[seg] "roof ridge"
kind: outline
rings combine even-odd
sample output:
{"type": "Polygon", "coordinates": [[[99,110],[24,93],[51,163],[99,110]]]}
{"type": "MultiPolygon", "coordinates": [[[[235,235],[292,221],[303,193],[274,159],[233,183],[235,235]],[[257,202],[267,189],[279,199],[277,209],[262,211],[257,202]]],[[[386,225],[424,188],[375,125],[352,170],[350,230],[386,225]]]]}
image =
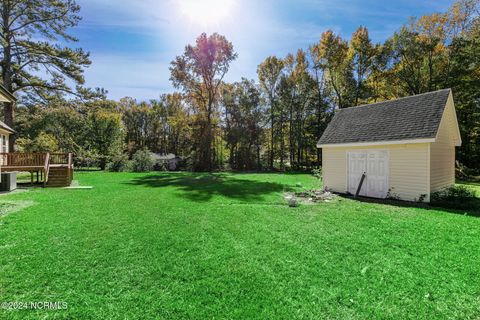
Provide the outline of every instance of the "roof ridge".
{"type": "Polygon", "coordinates": [[[421,96],[429,94],[437,93],[443,91],[451,91],[451,88],[444,88],[446,89],[441,89],[433,91],[407,96],[394,99],[381,101],[373,103],[367,104],[358,105],[354,107],[338,109],[339,110],[345,110],[354,109],[360,107],[372,106],[375,105],[383,103],[392,102],[401,100],[405,99],[410,98],[421,96]]]}

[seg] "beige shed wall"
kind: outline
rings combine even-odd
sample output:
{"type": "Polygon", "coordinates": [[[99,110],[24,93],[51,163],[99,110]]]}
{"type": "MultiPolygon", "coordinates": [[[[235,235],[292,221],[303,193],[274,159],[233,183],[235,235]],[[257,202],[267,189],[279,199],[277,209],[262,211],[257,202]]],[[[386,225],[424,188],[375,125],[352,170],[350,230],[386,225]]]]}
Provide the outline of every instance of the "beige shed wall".
{"type": "Polygon", "coordinates": [[[398,196],[401,200],[417,201],[421,195],[426,195],[425,201],[429,201],[430,189],[430,143],[420,143],[418,144],[382,145],[378,146],[354,147],[342,147],[322,148],[323,170],[323,176],[324,186],[336,192],[345,193],[347,190],[347,151],[354,150],[382,149],[389,151],[389,186],[391,195],[398,196]]]}
{"type": "Polygon", "coordinates": [[[437,136],[435,142],[431,144],[431,163],[430,167],[431,173],[431,191],[433,192],[455,184],[455,140],[457,136],[456,132],[457,128],[455,112],[452,98],[450,97],[441,120],[437,136]]]}

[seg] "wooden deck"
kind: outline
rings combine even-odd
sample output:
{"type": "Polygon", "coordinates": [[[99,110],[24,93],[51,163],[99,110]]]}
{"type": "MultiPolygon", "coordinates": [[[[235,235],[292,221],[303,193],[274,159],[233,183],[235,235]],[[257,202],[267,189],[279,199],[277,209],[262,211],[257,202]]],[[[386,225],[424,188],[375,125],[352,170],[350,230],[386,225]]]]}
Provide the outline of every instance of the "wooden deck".
{"type": "Polygon", "coordinates": [[[0,153],[0,168],[1,172],[29,172],[31,175],[31,181],[33,185],[34,173],[37,175],[37,181],[42,181],[45,188],[48,186],[54,187],[59,186],[68,186],[72,182],[74,169],[73,162],[73,157],[72,153],[24,153],[16,152],[14,153],[0,153]]]}

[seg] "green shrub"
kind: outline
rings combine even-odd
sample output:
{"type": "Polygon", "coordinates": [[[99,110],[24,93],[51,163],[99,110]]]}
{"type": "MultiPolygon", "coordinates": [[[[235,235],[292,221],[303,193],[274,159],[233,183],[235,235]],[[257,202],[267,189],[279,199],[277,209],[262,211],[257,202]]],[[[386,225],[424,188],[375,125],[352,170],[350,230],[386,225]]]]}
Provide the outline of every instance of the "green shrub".
{"type": "Polygon", "coordinates": [[[51,134],[41,131],[33,140],[28,138],[21,138],[17,139],[16,143],[18,151],[25,152],[57,152],[59,149],[59,144],[57,139],[51,134]]]}
{"type": "Polygon", "coordinates": [[[444,189],[431,194],[431,204],[440,206],[445,207],[457,209],[471,209],[475,207],[479,201],[476,197],[476,192],[468,187],[461,185],[456,185],[444,189]]]}
{"type": "Polygon", "coordinates": [[[149,150],[147,149],[141,149],[136,152],[133,156],[132,161],[132,168],[134,172],[145,172],[150,171],[154,168],[155,162],[149,150]]]}
{"type": "Polygon", "coordinates": [[[76,153],[74,158],[73,159],[76,167],[85,169],[86,168],[93,169],[97,169],[101,166],[99,165],[100,161],[99,158],[100,156],[94,151],[88,150],[81,148],[79,148],[79,149],[76,153]]]}
{"type": "Polygon", "coordinates": [[[107,170],[113,172],[121,172],[130,170],[131,166],[131,161],[129,161],[128,156],[125,154],[121,154],[111,157],[111,158],[107,165],[107,170]]]}

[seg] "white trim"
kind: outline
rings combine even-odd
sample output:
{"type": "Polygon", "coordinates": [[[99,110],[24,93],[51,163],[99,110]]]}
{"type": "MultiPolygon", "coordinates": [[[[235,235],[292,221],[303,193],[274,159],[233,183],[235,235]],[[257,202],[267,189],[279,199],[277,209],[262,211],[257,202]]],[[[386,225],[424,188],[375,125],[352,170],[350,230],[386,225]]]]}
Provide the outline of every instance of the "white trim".
{"type": "Polygon", "coordinates": [[[0,127],[0,134],[2,134],[8,136],[12,133],[0,127]]]}
{"type": "Polygon", "coordinates": [[[347,147],[351,147],[370,146],[387,145],[408,144],[431,143],[435,142],[436,138],[427,138],[423,139],[419,139],[399,140],[388,141],[366,142],[345,143],[333,144],[317,144],[317,148],[326,148],[347,147]]]}
{"type": "Polygon", "coordinates": [[[451,99],[453,111],[453,114],[455,123],[457,138],[459,139],[455,139],[455,146],[461,146],[462,144],[461,134],[460,131],[457,117],[456,112],[456,110],[453,98],[452,92],[450,92],[449,99],[451,99]]]}
{"type": "MultiPolygon", "coordinates": [[[[440,134],[442,122],[446,121],[447,120],[443,120],[448,116],[447,112],[451,102],[453,116],[454,120],[455,132],[456,137],[453,138],[454,142],[454,146],[458,147],[462,145],[461,135],[460,133],[456,111],[452,94],[451,90],[450,93],[446,103],[446,105],[442,114],[441,120],[437,129],[436,138],[434,139],[438,139],[439,134],[440,134]]],[[[450,123],[445,124],[449,127],[450,127],[450,123]]]]}

